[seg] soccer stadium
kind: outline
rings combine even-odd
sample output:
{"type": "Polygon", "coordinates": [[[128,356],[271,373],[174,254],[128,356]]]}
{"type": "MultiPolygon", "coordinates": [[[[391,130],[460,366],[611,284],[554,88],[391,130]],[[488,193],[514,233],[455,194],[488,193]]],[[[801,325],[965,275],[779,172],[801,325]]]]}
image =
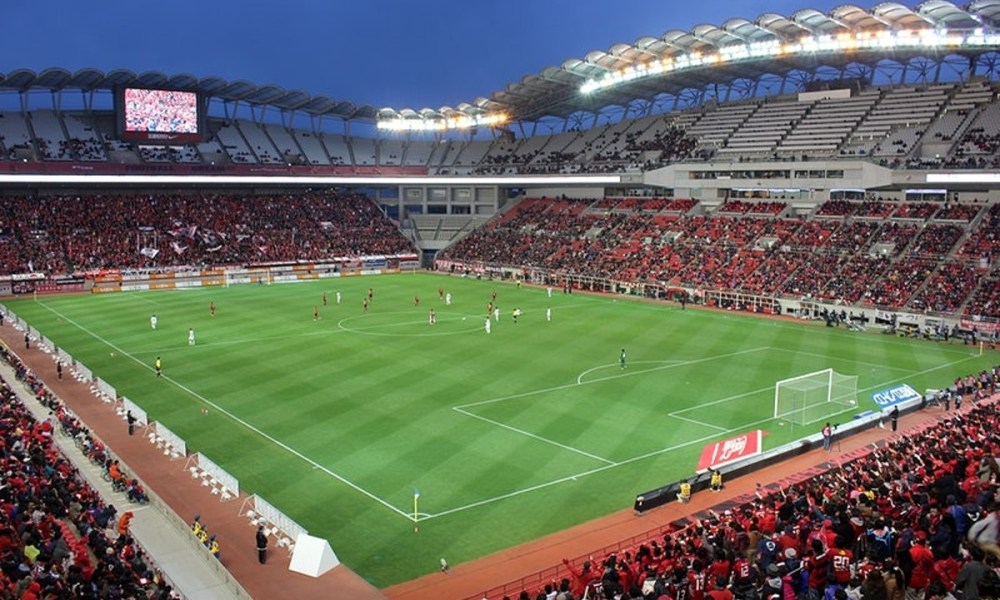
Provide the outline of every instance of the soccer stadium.
{"type": "Polygon", "coordinates": [[[1000,595],[1000,0],[925,1],[716,18],[714,23],[650,34],[541,69],[496,91],[467,89],[471,101],[438,108],[382,107],[293,88],[210,75],[117,69],[16,68],[0,72],[0,458],[0,598],[337,598],[367,600],[812,600],[970,600],[1000,595]]]}

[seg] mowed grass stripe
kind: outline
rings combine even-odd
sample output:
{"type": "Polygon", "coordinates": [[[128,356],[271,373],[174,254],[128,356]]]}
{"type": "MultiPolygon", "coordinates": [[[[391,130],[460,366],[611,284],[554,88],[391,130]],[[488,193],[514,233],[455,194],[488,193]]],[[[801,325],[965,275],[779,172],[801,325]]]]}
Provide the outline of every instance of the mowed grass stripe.
{"type": "Polygon", "coordinates": [[[775,380],[832,365],[860,376],[860,387],[905,381],[917,388],[939,387],[993,359],[968,357],[970,349],[743,316],[575,294],[546,297],[544,291],[501,283],[420,274],[321,281],[296,284],[43,299],[138,358],[110,357],[111,348],[27,300],[9,304],[62,346],[206,454],[312,532],[329,539],[343,561],[379,587],[433,570],[440,555],[455,563],[629,506],[635,493],[689,474],[704,441],[728,437],[722,429],[765,428],[769,448],[793,436],[770,419],[774,393],[747,394],[773,388],[775,380]],[[202,416],[199,399],[167,381],[157,381],[148,367],[160,352],[169,377],[303,455],[297,456],[213,409],[202,416]],[[452,411],[459,404],[511,427],[622,462],[610,469],[582,455],[452,411]],[[405,518],[317,468],[317,464],[408,512],[414,488],[421,489],[420,535],[405,518]],[[481,329],[490,291],[496,290],[503,317],[489,337],[481,329]],[[617,357],[623,346],[629,354],[628,378],[617,378],[617,357]],[[311,313],[326,288],[331,302],[314,324],[311,313]],[[370,285],[376,292],[370,315],[363,315],[360,303],[370,285]],[[187,327],[195,327],[200,345],[191,353],[185,344],[187,327]],[[436,297],[439,285],[454,293],[450,308],[436,297]],[[425,323],[431,305],[438,311],[439,324],[433,328],[425,323]],[[150,313],[159,315],[162,330],[150,335],[150,313]],[[526,313],[515,327],[509,312],[518,305],[526,313]],[[531,396],[557,388],[563,390],[547,400],[531,396]],[[522,395],[512,403],[475,403],[522,395]],[[219,306],[215,320],[207,315],[210,300],[219,306]],[[343,292],[343,305],[332,305],[336,288],[343,292]],[[695,424],[669,419],[676,410],[695,424]],[[544,322],[545,306],[553,308],[553,322],[544,322]],[[423,297],[419,308],[413,307],[413,294],[423,297]]]}

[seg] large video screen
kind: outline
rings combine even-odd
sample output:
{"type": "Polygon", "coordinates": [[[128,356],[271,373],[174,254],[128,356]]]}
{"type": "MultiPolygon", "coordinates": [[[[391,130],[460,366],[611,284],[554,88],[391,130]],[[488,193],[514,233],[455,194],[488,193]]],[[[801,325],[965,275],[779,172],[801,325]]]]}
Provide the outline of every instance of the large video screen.
{"type": "Polygon", "coordinates": [[[202,103],[198,93],[192,92],[135,88],[123,88],[119,96],[119,112],[120,135],[122,139],[134,141],[147,141],[159,143],[190,143],[204,140],[202,103]]]}

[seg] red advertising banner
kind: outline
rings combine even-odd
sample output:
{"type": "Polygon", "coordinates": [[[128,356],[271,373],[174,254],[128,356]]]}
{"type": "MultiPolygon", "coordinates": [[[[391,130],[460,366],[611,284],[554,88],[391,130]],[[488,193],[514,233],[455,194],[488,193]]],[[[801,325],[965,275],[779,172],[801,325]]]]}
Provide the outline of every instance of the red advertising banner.
{"type": "Polygon", "coordinates": [[[755,430],[736,437],[709,444],[704,447],[696,469],[699,473],[709,468],[716,469],[762,452],[762,446],[763,430],[755,430]]]}
{"type": "Polygon", "coordinates": [[[961,319],[960,323],[962,330],[970,330],[974,329],[980,333],[995,333],[1000,330],[1000,323],[992,322],[985,322],[967,319],[961,319]]]}

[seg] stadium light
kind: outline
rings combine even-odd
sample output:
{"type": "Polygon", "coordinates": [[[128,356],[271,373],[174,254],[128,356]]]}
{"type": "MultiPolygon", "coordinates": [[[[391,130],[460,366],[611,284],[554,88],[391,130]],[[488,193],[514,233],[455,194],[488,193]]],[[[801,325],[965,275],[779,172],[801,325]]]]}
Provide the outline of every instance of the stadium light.
{"type": "Polygon", "coordinates": [[[867,50],[889,51],[893,50],[976,49],[1000,49],[1000,32],[981,28],[958,31],[931,28],[892,31],[886,30],[876,32],[864,31],[848,34],[810,36],[806,35],[792,41],[784,42],[773,40],[723,46],[713,53],[698,51],[676,55],[647,63],[634,65],[586,81],[579,86],[580,94],[589,94],[647,77],[657,76],[719,64],[742,62],[781,56],[845,53],[867,50]]]}
{"type": "Polygon", "coordinates": [[[489,113],[473,116],[463,115],[451,117],[411,118],[400,117],[379,119],[376,127],[383,130],[400,132],[405,131],[417,132],[426,131],[439,131],[465,129],[482,126],[493,127],[506,123],[509,119],[508,115],[502,113],[489,113]]]}

